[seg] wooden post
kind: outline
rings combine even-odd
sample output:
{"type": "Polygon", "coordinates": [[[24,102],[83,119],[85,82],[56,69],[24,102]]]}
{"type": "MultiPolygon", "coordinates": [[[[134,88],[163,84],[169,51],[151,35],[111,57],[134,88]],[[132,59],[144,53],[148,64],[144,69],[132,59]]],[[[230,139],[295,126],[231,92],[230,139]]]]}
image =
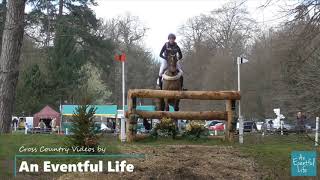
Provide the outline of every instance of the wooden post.
{"type": "MultiPolygon", "coordinates": [[[[133,142],[135,138],[136,134],[137,124],[137,118],[138,118],[136,114],[136,97],[132,97],[132,94],[130,93],[128,93],[128,108],[127,131],[127,142],[133,142]]],[[[126,114],[125,112],[124,116],[126,114]]]]}
{"type": "Polygon", "coordinates": [[[227,100],[226,103],[227,119],[226,138],[229,142],[233,142],[233,137],[234,135],[232,131],[232,125],[233,117],[232,104],[232,100],[227,100]]]}
{"type": "Polygon", "coordinates": [[[137,126],[136,128],[138,116],[134,114],[130,114],[127,123],[128,121],[127,126],[127,142],[133,142],[135,140],[136,136],[136,132],[137,126]]]}
{"type": "Polygon", "coordinates": [[[133,98],[132,93],[131,94],[129,90],[128,97],[128,101],[127,99],[128,103],[128,113],[129,115],[135,113],[136,109],[136,97],[134,97],[133,98]]]}
{"type": "Polygon", "coordinates": [[[232,138],[233,143],[234,142],[235,132],[236,130],[237,118],[238,120],[237,116],[238,118],[236,111],[236,100],[231,100],[231,104],[232,116],[231,127],[229,131],[232,138]]]}

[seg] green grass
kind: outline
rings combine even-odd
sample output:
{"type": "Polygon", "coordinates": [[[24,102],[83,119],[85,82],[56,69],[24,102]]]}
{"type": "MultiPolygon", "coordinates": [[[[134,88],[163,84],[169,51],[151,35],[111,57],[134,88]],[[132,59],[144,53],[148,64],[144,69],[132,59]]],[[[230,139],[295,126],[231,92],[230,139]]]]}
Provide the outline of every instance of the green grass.
{"type": "MultiPolygon", "coordinates": [[[[264,179],[279,179],[283,180],[288,179],[317,179],[317,177],[312,177],[308,178],[304,177],[299,177],[301,178],[291,176],[291,151],[315,151],[320,152],[320,148],[315,148],[314,144],[311,140],[306,137],[294,135],[284,136],[274,135],[276,136],[267,136],[262,138],[261,135],[256,136],[246,136],[244,140],[245,141],[244,145],[236,145],[236,147],[239,147],[244,154],[249,157],[253,157],[258,164],[260,170],[263,174],[264,179]]],[[[320,172],[320,162],[318,157],[317,166],[318,172],[320,172]]]]}
{"type": "MultiPolygon", "coordinates": [[[[232,144],[218,140],[203,138],[197,140],[178,137],[175,139],[169,138],[159,138],[157,139],[149,138],[130,144],[123,144],[115,137],[109,136],[101,138],[100,145],[106,148],[108,153],[118,153],[122,148],[131,149],[140,149],[146,146],[152,146],[159,147],[167,145],[205,145],[209,146],[214,145],[228,146],[231,145],[239,149],[245,157],[253,158],[258,165],[258,171],[263,173],[265,179],[293,179],[290,175],[290,156],[292,151],[299,150],[315,150],[320,151],[319,148],[315,149],[312,141],[308,138],[294,135],[284,136],[266,136],[262,138],[261,135],[246,135],[244,140],[246,144],[240,145],[238,143],[232,144]]],[[[16,134],[10,134],[6,135],[0,135],[0,172],[1,176],[0,179],[11,179],[13,175],[13,163],[14,155],[19,154],[65,154],[63,153],[20,153],[19,150],[20,146],[31,147],[39,147],[43,146],[50,147],[58,147],[60,146],[65,147],[66,136],[56,135],[49,135],[36,134],[32,135],[16,134]]],[[[71,162],[77,159],[65,159],[65,161],[71,162]]],[[[320,172],[320,162],[318,159],[318,172],[320,172]]],[[[307,178],[293,178],[295,179],[305,179],[307,178]]],[[[317,178],[308,178],[312,180],[317,178]]]]}
{"type": "Polygon", "coordinates": [[[151,137],[145,138],[147,139],[140,140],[134,143],[134,144],[139,145],[147,145],[154,146],[173,145],[186,145],[184,144],[193,145],[231,145],[231,144],[218,139],[214,140],[204,137],[197,139],[192,139],[180,137],[179,136],[174,139],[173,139],[170,137],[153,138],[151,137]]]}

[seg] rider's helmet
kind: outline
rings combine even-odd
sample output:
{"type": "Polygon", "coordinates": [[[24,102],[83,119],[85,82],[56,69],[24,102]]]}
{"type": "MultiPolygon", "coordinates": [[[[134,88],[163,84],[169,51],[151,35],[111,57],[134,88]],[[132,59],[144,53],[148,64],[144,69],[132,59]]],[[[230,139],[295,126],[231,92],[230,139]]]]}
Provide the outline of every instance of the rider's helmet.
{"type": "Polygon", "coordinates": [[[171,38],[175,40],[176,38],[175,34],[171,33],[168,35],[168,39],[172,39],[171,38]]]}

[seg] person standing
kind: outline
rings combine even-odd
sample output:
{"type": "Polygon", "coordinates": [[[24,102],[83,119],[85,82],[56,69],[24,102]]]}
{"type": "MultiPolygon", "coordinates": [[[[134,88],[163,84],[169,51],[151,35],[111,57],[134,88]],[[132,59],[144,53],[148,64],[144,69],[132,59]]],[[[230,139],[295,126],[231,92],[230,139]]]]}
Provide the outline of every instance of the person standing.
{"type": "Polygon", "coordinates": [[[41,119],[38,125],[38,127],[42,130],[44,130],[46,128],[46,124],[44,123],[42,119],[41,119]]]}
{"type": "Polygon", "coordinates": [[[273,132],[273,120],[270,120],[268,121],[270,132],[273,132]]]}
{"type": "Polygon", "coordinates": [[[54,117],[50,123],[52,133],[53,132],[55,132],[56,128],[56,117],[55,119],[54,117]]]}
{"type": "Polygon", "coordinates": [[[306,132],[305,131],[305,126],[306,116],[301,113],[303,112],[298,112],[297,115],[296,126],[297,124],[297,132],[298,134],[306,132]]]}

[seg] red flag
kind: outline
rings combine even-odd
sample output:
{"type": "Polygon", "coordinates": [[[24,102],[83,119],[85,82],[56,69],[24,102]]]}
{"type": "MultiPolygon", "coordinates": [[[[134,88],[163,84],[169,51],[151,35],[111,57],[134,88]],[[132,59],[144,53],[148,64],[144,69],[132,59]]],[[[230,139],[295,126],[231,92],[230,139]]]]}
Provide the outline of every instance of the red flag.
{"type": "Polygon", "coordinates": [[[115,60],[120,61],[120,57],[117,53],[115,56],[115,60]]]}
{"type": "Polygon", "coordinates": [[[120,56],[120,60],[121,62],[125,62],[126,60],[126,54],[124,53],[123,52],[120,56]]]}
{"type": "Polygon", "coordinates": [[[124,53],[120,54],[116,54],[115,56],[115,60],[122,62],[125,62],[126,60],[126,54],[124,53]]]}

